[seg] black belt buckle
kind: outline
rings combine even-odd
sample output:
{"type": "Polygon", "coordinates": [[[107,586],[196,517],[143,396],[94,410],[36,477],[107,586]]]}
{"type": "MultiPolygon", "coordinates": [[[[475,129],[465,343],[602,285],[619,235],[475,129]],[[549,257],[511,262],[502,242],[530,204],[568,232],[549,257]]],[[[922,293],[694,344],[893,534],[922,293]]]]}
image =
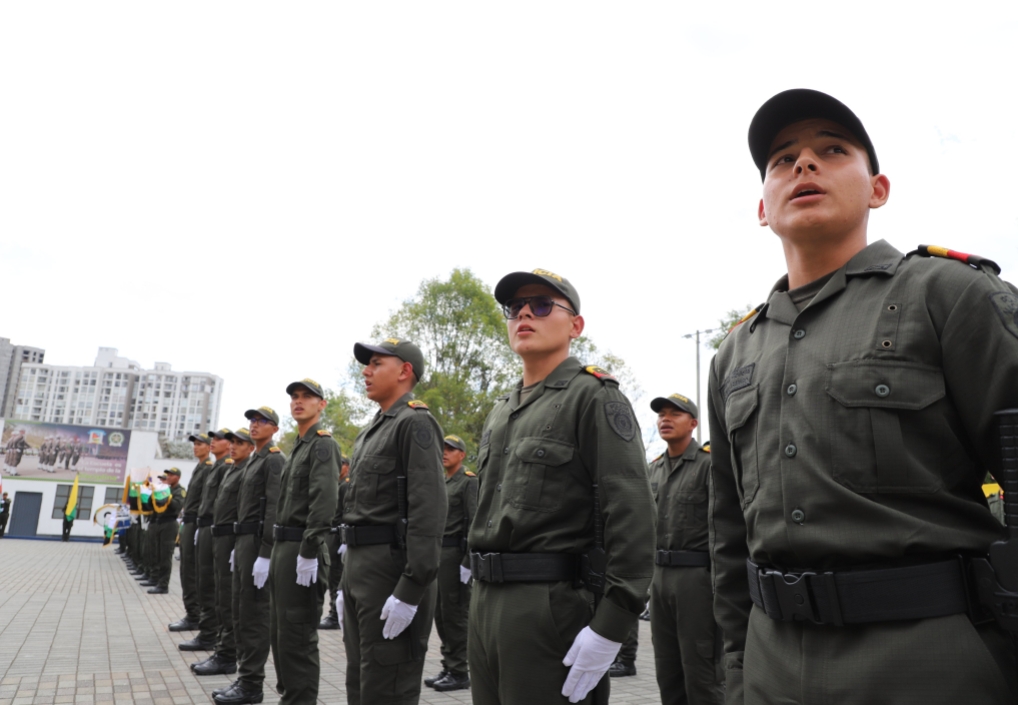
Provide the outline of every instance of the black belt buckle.
{"type": "Polygon", "coordinates": [[[798,573],[786,573],[771,569],[760,569],[759,574],[761,592],[765,594],[769,593],[775,600],[769,600],[765,597],[763,602],[772,604],[776,601],[781,614],[773,614],[765,608],[769,617],[783,621],[808,621],[818,624],[844,626],[833,572],[818,573],[810,571],[798,573]],[[822,591],[823,595],[822,606],[816,598],[817,591],[822,591]]]}
{"type": "Polygon", "coordinates": [[[347,545],[348,548],[356,546],[356,530],[354,526],[343,524],[338,527],[339,533],[343,544],[347,545]]]}
{"type": "Polygon", "coordinates": [[[657,553],[657,558],[656,562],[658,566],[671,567],[671,551],[662,550],[658,549],[656,553],[657,553]]]}
{"type": "Polygon", "coordinates": [[[471,569],[473,577],[484,582],[495,582],[499,583],[504,582],[504,578],[501,554],[497,553],[487,553],[485,554],[471,553],[471,569]]]}

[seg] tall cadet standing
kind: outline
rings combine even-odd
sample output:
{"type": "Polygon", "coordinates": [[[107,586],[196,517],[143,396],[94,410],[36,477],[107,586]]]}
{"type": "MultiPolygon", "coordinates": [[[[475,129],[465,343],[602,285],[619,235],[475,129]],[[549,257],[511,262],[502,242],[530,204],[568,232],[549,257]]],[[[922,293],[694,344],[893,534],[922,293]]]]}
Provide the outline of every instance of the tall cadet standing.
{"type": "Polygon", "coordinates": [[[180,577],[185,614],[182,619],[168,625],[169,631],[187,631],[199,628],[200,604],[198,597],[196,536],[198,508],[200,504],[204,483],[212,462],[208,460],[210,452],[209,438],[207,434],[201,433],[188,436],[193,445],[193,454],[198,461],[192,473],[190,484],[181,514],[181,525],[179,538],[181,558],[180,565],[180,577]]]}

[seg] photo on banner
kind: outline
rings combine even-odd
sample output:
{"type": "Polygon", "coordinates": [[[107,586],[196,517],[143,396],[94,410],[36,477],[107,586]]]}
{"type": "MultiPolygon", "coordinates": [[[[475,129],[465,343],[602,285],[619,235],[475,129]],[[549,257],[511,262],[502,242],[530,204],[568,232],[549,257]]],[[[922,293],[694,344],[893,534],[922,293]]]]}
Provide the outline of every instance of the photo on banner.
{"type": "Polygon", "coordinates": [[[131,431],[126,429],[72,425],[7,419],[4,423],[0,446],[4,450],[6,462],[16,468],[18,479],[72,482],[77,474],[81,483],[112,484],[124,484],[131,431]]]}

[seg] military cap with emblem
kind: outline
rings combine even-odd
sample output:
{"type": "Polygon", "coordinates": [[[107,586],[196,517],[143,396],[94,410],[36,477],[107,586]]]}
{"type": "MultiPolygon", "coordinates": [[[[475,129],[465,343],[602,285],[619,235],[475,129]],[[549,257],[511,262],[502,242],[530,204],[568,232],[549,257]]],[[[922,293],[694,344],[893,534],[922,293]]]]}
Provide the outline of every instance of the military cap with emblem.
{"type": "Polygon", "coordinates": [[[466,446],[463,440],[459,437],[455,435],[448,435],[444,437],[444,445],[448,446],[461,451],[466,452],[466,446]]]}
{"type": "Polygon", "coordinates": [[[262,406],[256,409],[250,409],[244,412],[244,417],[250,420],[256,417],[260,417],[269,421],[274,425],[279,426],[279,417],[277,412],[269,406],[262,406]]]}
{"type": "Polygon", "coordinates": [[[682,394],[674,393],[666,397],[657,397],[651,401],[650,406],[655,413],[660,412],[665,405],[671,405],[679,410],[690,414],[694,419],[698,419],[698,410],[696,404],[682,394]]]}
{"type": "Polygon", "coordinates": [[[217,431],[209,431],[208,433],[209,439],[214,438],[222,440],[228,440],[228,436],[232,433],[231,429],[225,427],[217,431]]]}
{"type": "Polygon", "coordinates": [[[254,444],[254,441],[251,439],[250,432],[247,428],[241,428],[226,434],[226,439],[232,442],[240,441],[254,444]]]}
{"type": "Polygon", "coordinates": [[[200,443],[209,444],[211,439],[207,433],[190,434],[187,441],[192,442],[196,442],[200,443]]]}
{"type": "Polygon", "coordinates": [[[419,382],[422,379],[425,371],[425,363],[423,354],[418,346],[409,341],[396,338],[388,338],[374,345],[363,343],[356,343],[354,347],[354,355],[358,362],[365,365],[370,363],[372,355],[377,354],[396,357],[403,361],[411,364],[414,374],[419,382]]]}
{"type": "Polygon", "coordinates": [[[766,174],[772,142],[780,131],[791,124],[808,119],[826,119],[837,123],[847,129],[866,149],[873,174],[880,174],[879,166],[874,146],[860,119],[845,105],[831,96],[816,90],[804,89],[791,89],[773,96],[760,107],[752,120],[749,130],[749,146],[754,161],[763,178],[766,174]]]}
{"type": "Polygon", "coordinates": [[[548,286],[555,290],[568,300],[576,314],[580,314],[580,298],[576,289],[567,279],[550,271],[538,268],[530,272],[515,272],[505,275],[497,284],[494,291],[494,297],[499,304],[504,304],[512,298],[520,288],[529,284],[538,284],[548,286]]]}
{"type": "Polygon", "coordinates": [[[181,471],[175,467],[171,467],[163,472],[163,473],[159,475],[159,479],[166,479],[166,476],[169,475],[181,476],[181,471]]]}
{"type": "Polygon", "coordinates": [[[291,383],[286,387],[286,392],[288,395],[293,393],[294,390],[300,387],[303,387],[315,395],[323,399],[325,398],[324,390],[318,382],[309,378],[305,378],[291,383]]]}

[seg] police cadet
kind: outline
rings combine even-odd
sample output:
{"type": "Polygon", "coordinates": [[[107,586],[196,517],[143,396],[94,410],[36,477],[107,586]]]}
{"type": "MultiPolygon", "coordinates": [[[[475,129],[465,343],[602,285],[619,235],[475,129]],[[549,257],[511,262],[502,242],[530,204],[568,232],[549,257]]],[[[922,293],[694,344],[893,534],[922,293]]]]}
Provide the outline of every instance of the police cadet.
{"type": "Polygon", "coordinates": [[[210,450],[215,460],[206,475],[198,510],[196,539],[197,559],[197,576],[198,598],[200,603],[199,634],[192,639],[178,645],[178,649],[192,651],[214,649],[219,638],[220,626],[216,604],[214,541],[211,530],[214,520],[215,502],[223,470],[233,462],[230,456],[231,444],[227,437],[231,431],[227,427],[216,431],[209,431],[210,450]]]}
{"type": "Polygon", "coordinates": [[[157,583],[153,580],[155,551],[152,539],[154,535],[151,529],[151,523],[153,511],[152,506],[152,488],[149,476],[139,488],[140,499],[139,540],[141,561],[140,566],[141,573],[134,578],[140,581],[139,585],[145,587],[152,587],[157,583]]]}
{"type": "Polygon", "coordinates": [[[338,446],[328,431],[320,427],[320,417],[327,404],[322,387],[313,380],[306,378],[288,385],[291,415],[297,425],[298,438],[282,472],[270,566],[270,643],[277,676],[277,692],[281,694],[280,705],[316,702],[320,671],[317,625],[320,619],[330,562],[326,539],[336,509],[340,454],[338,446]]]}
{"type": "Polygon", "coordinates": [[[505,275],[494,291],[507,319],[509,346],[523,361],[523,379],[511,393],[499,399],[485,422],[478,454],[479,495],[477,512],[469,533],[471,568],[475,582],[469,621],[469,652],[473,701],[479,705],[518,702],[523,694],[533,703],[606,702],[608,679],[603,677],[642,612],[652,572],[654,514],[643,444],[631,405],[612,376],[598,367],[585,367],[570,354],[570,342],[582,334],[584,326],[577,290],[563,277],[541,269],[505,275]]]}
{"type": "Polygon", "coordinates": [[[233,562],[232,611],[236,628],[237,680],[229,686],[213,691],[215,703],[233,705],[262,702],[265,665],[269,652],[269,591],[266,587],[273,541],[272,530],[275,520],[281,474],[285,459],[280,449],[272,444],[273,435],[278,431],[279,415],[267,405],[244,412],[250,423],[250,437],[254,444],[254,451],[242,469],[238,502],[237,521],[234,525],[235,542],[233,562]]]}
{"type": "Polygon", "coordinates": [[[179,484],[181,471],[173,466],[158,477],[169,486],[171,494],[168,502],[161,506],[154,502],[155,512],[152,517],[152,528],[154,551],[154,563],[153,580],[156,584],[148,590],[148,594],[167,594],[172,570],[173,557],[178,530],[177,520],[187,495],[185,488],[179,484]]]}
{"type": "Polygon", "coordinates": [[[195,675],[216,675],[233,673],[236,669],[236,631],[233,588],[234,550],[236,540],[235,525],[238,520],[238,503],[243,472],[254,447],[249,431],[244,427],[226,434],[226,438],[230,443],[231,455],[220,475],[214,507],[214,522],[212,528],[217,613],[220,630],[213,655],[204,661],[190,666],[195,675]]]}
{"type": "Polygon", "coordinates": [[[667,444],[667,451],[652,463],[650,480],[657,502],[657,523],[654,577],[651,586],[650,616],[657,679],[663,705],[686,703],[714,705],[723,701],[723,674],[720,668],[721,640],[713,615],[708,546],[708,508],[710,453],[692,438],[699,421],[697,405],[682,394],[652,399],[651,409],[657,413],[657,432],[667,444]]]}
{"type": "Polygon", "coordinates": [[[863,124],[849,108],[824,93],[799,88],[773,96],[756,113],[749,130],[750,151],[764,183],[758,219],[781,239],[788,269],[761,306],[725,338],[711,366],[709,406],[713,460],[710,541],[715,578],[715,614],[724,633],[728,702],[1006,703],[1018,697],[1014,645],[992,619],[985,619],[975,592],[966,589],[968,566],[1005,531],[989,511],[980,486],[987,470],[999,478],[1002,465],[994,412],[1018,406],[1018,295],[989,260],[929,245],[904,255],[883,240],[867,245],[868,213],[888,201],[890,185],[863,124]]]}
{"type": "Polygon", "coordinates": [[[442,670],[436,677],[425,679],[424,684],[440,692],[469,688],[467,657],[467,630],[471,578],[466,555],[467,531],[476,512],[478,483],[475,473],[464,469],[463,462],[466,456],[466,445],[458,435],[448,435],[444,437],[442,464],[445,471],[445,483],[448,500],[448,509],[437,581],[438,593],[435,615],[435,625],[441,642],[442,670]]]}
{"type": "Polygon", "coordinates": [[[197,562],[196,539],[198,510],[201,500],[204,483],[212,462],[209,458],[210,451],[209,436],[203,433],[189,435],[189,439],[192,443],[194,456],[198,461],[192,473],[190,483],[181,512],[181,524],[179,536],[181,556],[180,567],[180,577],[185,614],[183,618],[167,626],[170,631],[187,631],[197,629],[199,624],[200,608],[197,583],[197,562]]]}
{"type": "Polygon", "coordinates": [[[356,438],[351,465],[351,480],[344,507],[345,570],[337,603],[347,656],[346,686],[349,705],[418,703],[425,655],[435,609],[437,572],[447,507],[441,462],[442,430],[423,402],[413,399],[412,391],[425,372],[424,356],[413,342],[390,337],[376,345],[356,343],[354,357],[362,364],[367,398],[378,404],[380,410],[356,438]]]}
{"type": "Polygon", "coordinates": [[[329,590],[331,594],[329,615],[319,623],[319,629],[330,630],[339,629],[339,619],[336,604],[340,587],[344,564],[342,556],[346,549],[342,542],[341,529],[343,514],[343,506],[347,489],[349,485],[349,471],[350,459],[342,455],[339,482],[337,510],[333,518],[331,532],[327,540],[331,557],[331,563],[329,575],[329,590]]]}

